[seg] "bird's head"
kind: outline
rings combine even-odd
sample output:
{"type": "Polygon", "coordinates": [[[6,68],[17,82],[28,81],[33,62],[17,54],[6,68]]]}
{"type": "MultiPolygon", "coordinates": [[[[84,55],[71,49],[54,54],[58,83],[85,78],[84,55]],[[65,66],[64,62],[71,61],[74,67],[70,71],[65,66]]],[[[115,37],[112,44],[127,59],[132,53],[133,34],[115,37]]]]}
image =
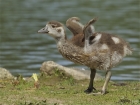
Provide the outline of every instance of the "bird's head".
{"type": "Polygon", "coordinates": [[[39,30],[38,33],[46,33],[55,38],[55,39],[64,38],[65,38],[65,30],[63,24],[59,23],[61,22],[53,21],[51,21],[47,23],[45,27],[39,30]]]}

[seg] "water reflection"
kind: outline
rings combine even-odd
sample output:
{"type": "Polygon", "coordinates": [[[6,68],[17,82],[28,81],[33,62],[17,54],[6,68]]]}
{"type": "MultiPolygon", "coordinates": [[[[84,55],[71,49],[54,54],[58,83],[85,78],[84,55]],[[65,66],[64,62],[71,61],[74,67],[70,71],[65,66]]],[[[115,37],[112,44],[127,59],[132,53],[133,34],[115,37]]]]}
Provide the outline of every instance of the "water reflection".
{"type": "MultiPolygon", "coordinates": [[[[36,32],[45,25],[47,21],[52,20],[57,20],[65,24],[65,21],[70,17],[75,16],[80,17],[82,22],[85,23],[90,19],[96,16],[99,17],[99,21],[95,25],[97,31],[101,31],[118,34],[123,38],[131,43],[131,47],[133,47],[134,51],[133,55],[125,58],[121,64],[113,69],[113,75],[112,80],[139,80],[140,68],[140,63],[139,58],[140,54],[139,52],[140,42],[139,38],[140,34],[139,32],[140,28],[139,27],[140,23],[139,18],[139,0],[128,0],[125,2],[121,0],[113,1],[112,0],[104,1],[100,0],[96,1],[91,0],[87,1],[83,0],[77,1],[73,0],[67,1],[58,0],[60,1],[54,0],[55,1],[49,0],[46,1],[42,0],[25,0],[21,1],[17,0],[11,1],[10,0],[6,1],[2,0],[0,4],[1,11],[0,20],[0,66],[9,69],[14,75],[19,73],[25,76],[30,76],[34,72],[38,72],[42,62],[52,60],[56,62],[65,66],[72,67],[83,67],[85,66],[80,66],[73,63],[62,58],[56,48],[55,42],[52,38],[45,35],[41,35],[36,32]]],[[[67,36],[71,38],[71,33],[67,29],[67,36]]]]}

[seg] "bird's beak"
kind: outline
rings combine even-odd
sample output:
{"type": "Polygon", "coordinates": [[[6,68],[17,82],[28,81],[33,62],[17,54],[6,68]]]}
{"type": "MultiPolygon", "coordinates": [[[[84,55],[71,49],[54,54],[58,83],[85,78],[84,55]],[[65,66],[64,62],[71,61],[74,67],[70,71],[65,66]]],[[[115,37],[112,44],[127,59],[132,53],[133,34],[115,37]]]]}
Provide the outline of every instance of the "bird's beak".
{"type": "Polygon", "coordinates": [[[40,33],[48,33],[49,32],[47,28],[45,27],[41,29],[37,32],[40,33]]]}

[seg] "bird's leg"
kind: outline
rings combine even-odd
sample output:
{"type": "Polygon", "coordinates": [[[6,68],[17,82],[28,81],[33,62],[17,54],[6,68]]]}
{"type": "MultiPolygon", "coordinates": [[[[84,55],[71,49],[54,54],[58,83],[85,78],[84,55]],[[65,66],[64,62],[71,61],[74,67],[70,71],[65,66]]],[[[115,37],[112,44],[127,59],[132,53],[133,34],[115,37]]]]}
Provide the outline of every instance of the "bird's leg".
{"type": "Polygon", "coordinates": [[[100,94],[104,95],[106,93],[106,89],[109,81],[111,77],[111,71],[109,69],[106,73],[104,85],[103,86],[101,92],[95,93],[92,94],[96,95],[100,94]]]}
{"type": "Polygon", "coordinates": [[[105,80],[105,82],[102,88],[101,93],[101,94],[105,94],[108,83],[111,77],[111,71],[109,69],[106,73],[105,80]]]}
{"type": "Polygon", "coordinates": [[[93,82],[95,77],[96,71],[95,69],[89,69],[91,70],[90,79],[89,85],[88,89],[83,92],[88,93],[90,93],[94,90],[92,89],[96,90],[93,86],[93,82]]]}

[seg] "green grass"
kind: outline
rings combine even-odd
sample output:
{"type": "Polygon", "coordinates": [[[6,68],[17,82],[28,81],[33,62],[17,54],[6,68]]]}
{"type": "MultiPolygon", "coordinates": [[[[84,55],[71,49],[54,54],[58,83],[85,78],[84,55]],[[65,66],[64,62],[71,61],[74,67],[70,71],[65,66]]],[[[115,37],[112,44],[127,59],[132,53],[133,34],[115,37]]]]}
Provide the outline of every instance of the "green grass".
{"type": "MultiPolygon", "coordinates": [[[[109,84],[108,89],[108,93],[104,95],[100,95],[86,94],[83,91],[87,88],[89,81],[90,80],[77,81],[73,79],[73,78],[69,76],[65,76],[65,74],[61,73],[60,72],[56,70],[55,74],[53,75],[48,76],[44,74],[40,74],[39,77],[39,88],[35,88],[34,84],[34,80],[30,77],[27,81],[23,81],[21,78],[17,80],[19,81],[11,80],[5,80],[7,79],[0,80],[0,105],[140,105],[140,84],[138,81],[132,82],[126,82],[122,84],[111,82],[109,84]]],[[[104,82],[105,81],[98,81],[94,83],[97,90],[98,91],[100,91],[104,82]]]]}

